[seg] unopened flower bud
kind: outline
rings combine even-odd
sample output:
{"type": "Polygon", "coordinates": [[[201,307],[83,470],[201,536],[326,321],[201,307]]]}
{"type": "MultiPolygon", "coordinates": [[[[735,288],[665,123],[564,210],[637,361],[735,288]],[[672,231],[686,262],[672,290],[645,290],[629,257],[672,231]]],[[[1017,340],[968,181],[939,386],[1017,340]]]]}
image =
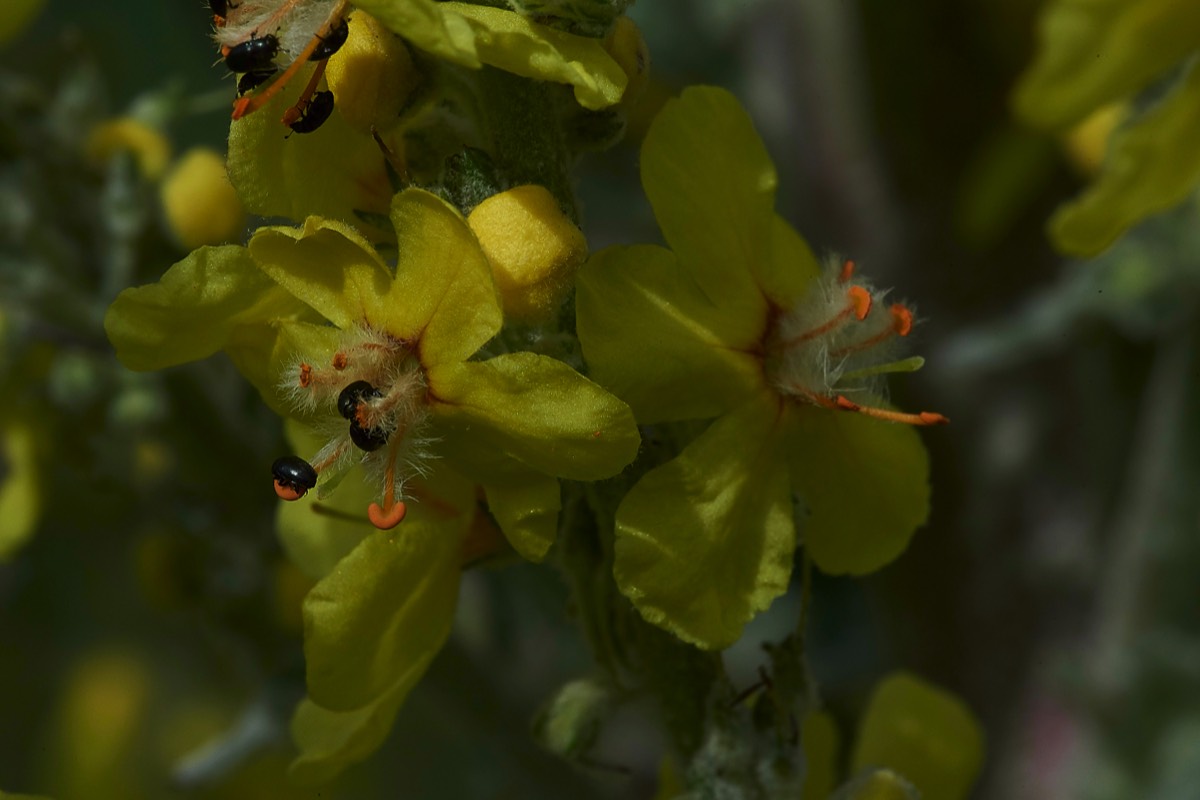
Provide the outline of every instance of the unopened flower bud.
{"type": "Polygon", "coordinates": [[[570,287],[573,276],[587,257],[587,244],[582,232],[562,211],[549,191],[539,185],[523,185],[492,196],[478,205],[468,217],[468,221],[490,263],[506,316],[526,322],[544,321],[554,314],[570,287]]]}
{"type": "Polygon", "coordinates": [[[214,151],[204,148],[194,148],[181,157],[162,184],[161,197],[166,221],[173,236],[185,248],[190,250],[205,245],[214,245],[239,239],[246,223],[246,216],[243,206],[227,176],[224,160],[214,151]]]}
{"type": "Polygon", "coordinates": [[[349,35],[346,42],[328,61],[326,79],[340,114],[355,129],[367,134],[374,127],[385,130],[395,122],[419,81],[419,76],[404,41],[368,14],[358,9],[349,18],[349,35]]]}

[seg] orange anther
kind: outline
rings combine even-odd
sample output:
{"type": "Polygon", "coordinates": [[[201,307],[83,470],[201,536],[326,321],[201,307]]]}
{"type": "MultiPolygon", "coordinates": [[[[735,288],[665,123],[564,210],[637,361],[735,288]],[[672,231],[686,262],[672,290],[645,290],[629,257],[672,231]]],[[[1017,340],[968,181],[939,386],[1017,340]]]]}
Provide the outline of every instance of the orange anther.
{"type": "Polygon", "coordinates": [[[380,530],[389,530],[397,526],[405,518],[407,511],[406,503],[398,502],[386,511],[378,503],[371,503],[368,508],[367,515],[371,523],[380,530]]]}
{"type": "Polygon", "coordinates": [[[891,305],[890,312],[893,318],[893,328],[896,334],[900,336],[906,336],[910,333],[913,323],[913,316],[911,311],[906,307],[899,303],[891,305]]]}
{"type": "Polygon", "coordinates": [[[839,276],[839,282],[844,283],[848,282],[852,277],[855,271],[856,266],[854,261],[850,259],[846,259],[843,263],[839,276]]]}
{"type": "Polygon", "coordinates": [[[301,388],[308,388],[313,382],[312,366],[306,363],[301,363],[299,369],[299,376],[298,383],[301,388]]]}
{"type": "Polygon", "coordinates": [[[848,293],[856,318],[861,321],[865,319],[869,313],[872,305],[872,298],[870,292],[863,287],[855,285],[849,288],[848,293]]]}
{"type": "Polygon", "coordinates": [[[333,356],[331,364],[333,368],[339,371],[343,370],[348,366],[349,360],[347,355],[343,352],[340,351],[333,356]]]}
{"type": "Polygon", "coordinates": [[[923,424],[928,425],[948,424],[950,421],[946,416],[933,412],[920,412],[918,416],[919,416],[923,424]]]}

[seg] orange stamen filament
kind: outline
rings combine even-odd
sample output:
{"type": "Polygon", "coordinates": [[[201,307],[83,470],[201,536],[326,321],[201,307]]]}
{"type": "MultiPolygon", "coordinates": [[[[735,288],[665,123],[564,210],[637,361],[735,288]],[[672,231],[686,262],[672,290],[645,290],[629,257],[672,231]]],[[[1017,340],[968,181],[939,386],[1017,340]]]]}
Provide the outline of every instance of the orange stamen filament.
{"type": "Polygon", "coordinates": [[[344,453],[349,445],[349,441],[342,441],[326,458],[319,462],[311,465],[318,475],[342,457],[344,453]]]}
{"type": "Polygon", "coordinates": [[[867,339],[838,349],[830,353],[831,357],[837,358],[872,347],[888,339],[894,335],[907,336],[912,327],[912,314],[907,308],[900,304],[893,304],[890,309],[893,321],[890,327],[867,339]]]}
{"type": "MultiPolygon", "coordinates": [[[[261,108],[277,94],[307,62],[309,58],[322,41],[332,33],[333,28],[346,13],[348,6],[347,0],[340,0],[325,22],[297,57],[278,78],[262,91],[252,96],[242,96],[235,101],[232,119],[237,120],[261,108]]],[[[318,72],[322,71],[318,64],[318,72]]]]}
{"type": "Polygon", "coordinates": [[[285,111],[281,119],[281,123],[290,127],[302,117],[324,74],[327,63],[327,59],[319,61],[311,77],[296,103],[285,111]]]}
{"type": "Polygon", "coordinates": [[[395,469],[401,443],[403,439],[403,430],[398,430],[392,437],[388,455],[389,460],[385,476],[385,489],[383,507],[376,503],[371,503],[368,508],[367,516],[371,523],[376,527],[382,530],[389,530],[397,526],[405,517],[407,510],[406,503],[395,500],[395,469]]]}
{"type": "Polygon", "coordinates": [[[843,395],[838,395],[833,402],[837,408],[862,414],[866,416],[888,421],[921,426],[928,426],[948,423],[949,419],[940,414],[932,412],[921,412],[914,414],[899,412],[868,406],[864,406],[851,401],[843,395]]]}
{"type": "Polygon", "coordinates": [[[870,293],[861,286],[851,286],[847,291],[848,301],[845,307],[831,319],[819,326],[792,337],[781,343],[781,347],[788,347],[820,336],[838,327],[853,314],[860,321],[866,318],[870,311],[872,300],[870,293]]]}

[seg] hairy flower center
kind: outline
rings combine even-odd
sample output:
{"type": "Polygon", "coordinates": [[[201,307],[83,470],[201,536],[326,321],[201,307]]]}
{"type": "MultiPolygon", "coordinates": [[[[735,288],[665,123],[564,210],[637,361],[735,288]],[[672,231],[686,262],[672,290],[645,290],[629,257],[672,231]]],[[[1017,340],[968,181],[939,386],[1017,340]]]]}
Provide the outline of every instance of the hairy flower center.
{"type": "Polygon", "coordinates": [[[891,421],[919,425],[939,424],[948,421],[942,415],[929,412],[907,414],[857,402],[885,396],[883,377],[890,372],[914,371],[924,362],[918,357],[895,361],[898,342],[912,330],[914,316],[904,304],[884,305],[885,294],[854,278],[855,262],[847,260],[839,266],[836,261],[827,262],[824,273],[794,307],[776,317],[765,339],[767,379],[774,389],[788,398],[825,408],[852,411],[891,421]]]}
{"type": "Polygon", "coordinates": [[[335,486],[346,471],[360,463],[381,487],[382,504],[371,503],[366,516],[380,528],[394,527],[405,515],[404,484],[414,474],[423,474],[427,443],[422,433],[428,418],[426,378],[419,362],[406,344],[368,328],[356,328],[344,332],[333,355],[321,360],[299,357],[280,375],[281,389],[292,404],[297,416],[315,419],[315,425],[329,440],[311,459],[312,470],[323,479],[319,493],[335,486]]]}

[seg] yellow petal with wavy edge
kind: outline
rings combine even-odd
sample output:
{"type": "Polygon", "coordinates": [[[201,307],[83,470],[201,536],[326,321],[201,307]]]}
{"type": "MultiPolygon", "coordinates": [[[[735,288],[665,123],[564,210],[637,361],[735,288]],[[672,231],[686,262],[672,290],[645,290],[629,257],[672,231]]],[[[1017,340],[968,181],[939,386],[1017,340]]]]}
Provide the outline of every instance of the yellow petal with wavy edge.
{"type": "MultiPolygon", "coordinates": [[[[318,130],[309,134],[293,134],[280,120],[285,110],[296,102],[310,71],[306,68],[278,95],[259,110],[231,123],[228,145],[228,167],[230,179],[247,211],[265,217],[284,217],[298,221],[314,214],[367,228],[355,210],[385,215],[393,193],[383,156],[372,137],[351,127],[336,109],[318,130]]],[[[373,231],[373,235],[387,236],[387,231],[373,231]]]]}
{"type": "Polygon", "coordinates": [[[1171,208],[1188,196],[1200,181],[1200,72],[1200,66],[1193,66],[1181,84],[1140,120],[1114,136],[1109,155],[1102,172],[1080,197],[1059,209],[1051,219],[1049,229],[1053,241],[1060,250],[1070,255],[1090,257],[1104,250],[1133,225],[1150,215],[1171,208]]]}
{"type": "Polygon", "coordinates": [[[247,249],[257,266],[281,287],[338,327],[345,329],[370,321],[369,310],[379,306],[380,300],[391,289],[392,275],[369,242],[350,226],[318,217],[309,217],[301,228],[276,227],[259,229],[251,239],[247,249]]]}
{"type": "Polygon", "coordinates": [[[420,360],[427,368],[437,364],[458,362],[468,358],[499,331],[502,323],[501,307],[487,260],[465,221],[457,211],[435,195],[420,189],[409,189],[397,195],[392,204],[391,218],[397,234],[399,250],[395,281],[386,294],[370,311],[372,323],[399,339],[418,342],[420,360]]]}
{"type": "Polygon", "coordinates": [[[391,531],[375,531],[362,540],[309,594],[304,602],[305,650],[309,696],[315,703],[331,711],[353,712],[376,701],[410,675],[413,683],[448,635],[455,609],[460,571],[460,549],[470,516],[444,516],[431,505],[414,503],[402,527],[391,531]]]}
{"type": "Polygon", "coordinates": [[[577,330],[591,377],[629,403],[640,423],[646,424],[673,420],[710,418],[738,405],[764,386],[760,359],[755,355],[759,334],[746,335],[729,309],[711,301],[682,270],[671,252],[649,244],[630,247],[611,247],[593,255],[579,275],[576,302],[577,330]]]}
{"type": "Polygon", "coordinates": [[[434,436],[440,437],[439,452],[453,462],[484,469],[497,452],[508,455],[541,473],[577,480],[596,480],[614,475],[635,458],[641,440],[631,412],[625,404],[560,361],[544,356],[522,352],[507,354],[485,361],[445,365],[429,370],[428,379],[434,402],[434,436]]]}
{"type": "Polygon", "coordinates": [[[202,247],[170,268],[158,282],[122,291],[106,312],[105,329],[120,361],[128,368],[139,371],[154,370],[204,358],[227,346],[235,331],[244,326],[305,317],[311,313],[303,304],[261,272],[242,246],[202,247]]]}
{"type": "Polygon", "coordinates": [[[726,309],[727,325],[735,331],[732,340],[746,340],[762,332],[769,305],[756,281],[755,270],[769,259],[776,178],[774,167],[750,119],[733,95],[722,89],[704,86],[687,88],[679,98],[669,101],[656,117],[643,143],[641,155],[641,180],[663,234],[684,269],[714,305],[726,309]]]}
{"type": "Polygon", "coordinates": [[[973,714],[958,697],[902,671],[887,677],[876,688],[863,719],[852,759],[852,772],[871,767],[885,767],[902,775],[913,784],[925,800],[961,800],[968,796],[982,766],[984,751],[983,732],[973,714]]]}
{"type": "Polygon", "coordinates": [[[869,418],[858,414],[800,405],[790,407],[786,426],[788,463],[792,484],[808,511],[802,529],[803,542],[817,567],[830,574],[864,574],[880,568],[903,552],[918,526],[924,523],[929,513],[929,459],[919,435],[911,426],[869,418]]]}
{"type": "Polygon", "coordinates": [[[1200,7],[1192,0],[1058,0],[1043,10],[1039,25],[1040,47],[1037,59],[1018,84],[1014,96],[1015,110],[1028,122],[1046,128],[1060,128],[1079,120],[1096,108],[1136,92],[1200,46],[1200,7]]]}
{"type": "Polygon", "coordinates": [[[619,587],[648,621],[659,626],[704,649],[723,649],[738,639],[746,622],[787,590],[796,543],[791,496],[779,430],[783,421],[778,399],[764,391],[741,407],[721,417],[671,461],[647,473],[628,494],[617,511],[614,574],[619,587]]]}
{"type": "Polygon", "coordinates": [[[354,4],[371,14],[392,30],[427,52],[473,69],[488,64],[524,77],[572,85],[578,103],[590,110],[614,105],[621,99],[627,80],[624,72],[604,49],[601,40],[570,34],[535,23],[512,11],[458,2],[436,3],[431,0],[363,0],[354,4]]]}

